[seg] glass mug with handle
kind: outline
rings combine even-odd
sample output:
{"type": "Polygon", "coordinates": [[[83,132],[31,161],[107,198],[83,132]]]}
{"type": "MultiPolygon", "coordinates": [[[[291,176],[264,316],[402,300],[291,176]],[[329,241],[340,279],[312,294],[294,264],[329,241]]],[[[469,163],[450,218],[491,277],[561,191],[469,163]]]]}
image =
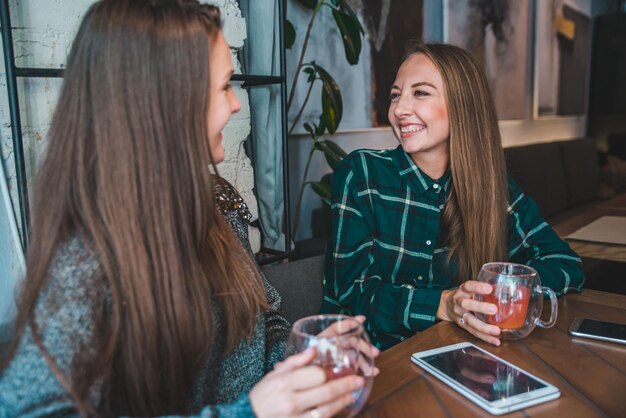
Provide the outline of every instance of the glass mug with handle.
{"type": "Polygon", "coordinates": [[[504,262],[491,262],[483,265],[476,281],[488,283],[493,286],[493,292],[487,295],[475,294],[474,299],[496,305],[498,310],[496,314],[490,315],[475,313],[476,317],[481,321],[501,327],[501,338],[507,340],[514,340],[526,337],[537,325],[544,328],[552,327],[556,322],[558,310],[557,297],[552,289],[541,286],[540,278],[536,270],[526,265],[504,262]],[[543,307],[543,295],[547,295],[550,299],[551,313],[548,321],[540,320],[543,307]]]}
{"type": "Polygon", "coordinates": [[[312,364],[321,367],[325,371],[328,380],[339,378],[354,374],[364,377],[366,384],[352,393],[354,402],[335,416],[345,418],[352,417],[358,413],[364,405],[371,390],[374,374],[374,358],[371,353],[370,341],[362,324],[352,317],[341,315],[317,315],[303,318],[294,323],[285,350],[285,357],[304,351],[310,348],[316,348],[316,356],[312,364]]]}

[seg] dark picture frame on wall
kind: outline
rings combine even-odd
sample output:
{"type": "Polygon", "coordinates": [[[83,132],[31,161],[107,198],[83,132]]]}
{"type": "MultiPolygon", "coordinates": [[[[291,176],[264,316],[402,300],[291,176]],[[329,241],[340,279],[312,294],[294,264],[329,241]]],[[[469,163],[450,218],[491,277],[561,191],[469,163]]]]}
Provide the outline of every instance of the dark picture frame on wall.
{"type": "Polygon", "coordinates": [[[582,115],[587,111],[587,90],[590,64],[591,0],[544,0],[535,2],[535,64],[534,103],[533,114],[534,118],[582,115]]]}
{"type": "Polygon", "coordinates": [[[403,59],[407,40],[423,39],[423,0],[368,0],[363,2],[363,17],[369,35],[372,73],[372,99],[373,103],[372,118],[374,127],[390,125],[387,115],[389,105],[389,92],[394,81],[396,72],[403,59]]]}
{"type": "Polygon", "coordinates": [[[467,50],[475,56],[483,66],[489,82],[499,119],[503,120],[516,119],[525,119],[528,115],[528,94],[531,82],[532,24],[532,0],[444,0],[444,42],[454,44],[467,50]]]}
{"type": "MultiPolygon", "coordinates": [[[[358,17],[364,30],[362,45],[357,65],[350,65],[341,58],[343,54],[342,37],[330,13],[320,12],[316,18],[311,32],[303,62],[315,61],[332,75],[340,89],[344,106],[339,130],[365,129],[388,126],[389,92],[395,78],[395,74],[403,58],[407,40],[423,40],[424,28],[424,10],[426,6],[424,0],[347,0],[358,17]]],[[[287,17],[293,23],[296,32],[295,43],[287,52],[287,76],[293,79],[302,48],[302,42],[310,16],[310,11],[302,6],[299,0],[289,0],[287,17]]],[[[304,134],[303,122],[317,121],[322,108],[312,99],[307,105],[299,119],[299,125],[292,131],[296,134],[304,134]]],[[[289,123],[296,119],[301,104],[305,102],[308,94],[308,87],[306,83],[299,83],[295,92],[292,105],[289,111],[289,123]]],[[[319,87],[315,86],[311,92],[310,97],[317,97],[320,93],[319,87]]]]}

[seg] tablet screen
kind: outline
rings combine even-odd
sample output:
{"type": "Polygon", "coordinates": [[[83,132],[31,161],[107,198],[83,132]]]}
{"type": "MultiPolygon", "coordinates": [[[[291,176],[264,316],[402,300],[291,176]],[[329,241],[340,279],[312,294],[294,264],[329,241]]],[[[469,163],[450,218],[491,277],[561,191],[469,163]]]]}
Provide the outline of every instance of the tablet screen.
{"type": "Polygon", "coordinates": [[[523,393],[546,387],[546,385],[536,380],[519,370],[473,347],[467,347],[423,357],[422,360],[473,392],[490,402],[514,396],[523,393]]]}

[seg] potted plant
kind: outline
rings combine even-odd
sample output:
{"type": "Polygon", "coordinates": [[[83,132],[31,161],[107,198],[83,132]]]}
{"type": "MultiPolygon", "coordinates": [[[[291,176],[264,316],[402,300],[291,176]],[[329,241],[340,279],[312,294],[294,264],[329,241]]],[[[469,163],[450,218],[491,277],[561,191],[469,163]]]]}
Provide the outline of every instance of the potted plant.
{"type": "MultiPolygon", "coordinates": [[[[322,137],[327,133],[331,135],[336,132],[342,119],[343,105],[340,87],[328,71],[318,64],[315,60],[304,62],[304,58],[313,26],[317,16],[324,10],[330,11],[341,35],[346,59],[351,66],[357,64],[360,56],[364,30],[356,14],[348,4],[346,0],[294,0],[310,11],[311,16],[304,36],[302,48],[289,92],[289,96],[287,104],[287,113],[291,109],[296,88],[301,75],[305,76],[305,81],[308,85],[307,93],[303,102],[288,130],[288,136],[292,135],[309,101],[313,87],[318,82],[322,83],[321,95],[320,99],[322,111],[317,121],[305,121],[302,126],[309,134],[312,141],[299,192],[292,229],[292,239],[295,239],[299,221],[303,194],[307,184],[324,202],[329,203],[331,193],[329,180],[315,181],[308,181],[307,179],[312,157],[318,151],[323,153],[329,166],[333,170],[339,161],[346,156],[345,151],[335,143],[322,137]]],[[[287,20],[285,24],[285,48],[292,48],[297,35],[293,24],[287,20]]]]}

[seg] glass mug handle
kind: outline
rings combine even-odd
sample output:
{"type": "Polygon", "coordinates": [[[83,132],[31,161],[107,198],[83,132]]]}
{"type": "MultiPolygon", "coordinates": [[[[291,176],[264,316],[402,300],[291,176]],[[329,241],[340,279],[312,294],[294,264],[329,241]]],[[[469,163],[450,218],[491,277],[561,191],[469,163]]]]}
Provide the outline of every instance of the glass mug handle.
{"type": "Polygon", "coordinates": [[[545,287],[538,287],[542,294],[547,294],[550,299],[551,312],[549,320],[545,322],[538,318],[535,321],[538,326],[545,328],[549,328],[555,325],[557,317],[558,311],[558,306],[557,297],[555,293],[552,289],[545,287]]]}

